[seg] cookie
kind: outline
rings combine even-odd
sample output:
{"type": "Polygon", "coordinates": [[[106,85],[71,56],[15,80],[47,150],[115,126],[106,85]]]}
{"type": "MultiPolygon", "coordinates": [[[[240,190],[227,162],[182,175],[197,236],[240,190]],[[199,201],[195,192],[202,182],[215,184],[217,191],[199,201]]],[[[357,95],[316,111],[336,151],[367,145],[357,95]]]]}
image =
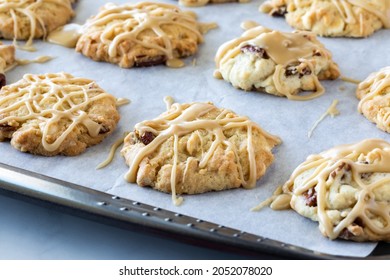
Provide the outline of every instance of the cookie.
{"type": "Polygon", "coordinates": [[[305,100],[317,97],[324,93],[324,89],[318,80],[339,78],[340,73],[337,64],[333,62],[331,53],[319,42],[314,34],[306,31],[298,31],[291,33],[282,32],[259,26],[253,27],[254,23],[250,22],[248,28],[240,37],[227,42],[219,48],[215,59],[217,69],[214,76],[223,79],[231,83],[234,87],[248,91],[259,91],[296,100],[305,100]],[[304,95],[297,95],[302,91],[313,91],[313,93],[304,95]]]}
{"type": "Polygon", "coordinates": [[[30,74],[24,75],[22,80],[10,85],[4,86],[0,92],[0,141],[10,140],[13,147],[23,152],[47,156],[62,155],[73,156],[82,153],[87,147],[97,144],[114,131],[119,120],[119,115],[116,108],[116,99],[98,86],[94,81],[83,78],[77,78],[65,73],[36,75],[30,74]]]}
{"type": "Polygon", "coordinates": [[[120,5],[106,4],[97,15],[88,20],[76,45],[76,51],[96,61],[104,61],[116,64],[124,68],[151,66],[165,63],[172,67],[180,67],[184,65],[178,58],[190,56],[196,53],[199,44],[203,42],[202,33],[206,31],[207,27],[197,22],[195,14],[191,12],[185,12],[173,5],[161,3],[140,2],[136,4],[126,4],[120,5]]]}
{"type": "Polygon", "coordinates": [[[390,2],[387,0],[373,0],[369,1],[361,0],[346,0],[342,1],[320,0],[314,0],[310,1],[304,0],[273,0],[264,2],[260,7],[260,11],[276,16],[285,16],[287,22],[295,29],[312,31],[317,34],[322,36],[339,37],[365,37],[369,36],[381,28],[390,28],[390,2]]]}
{"type": "Polygon", "coordinates": [[[48,33],[56,28],[65,24],[73,17],[74,13],[71,4],[75,1],[73,0],[0,0],[0,37],[7,39],[28,40],[27,45],[31,44],[34,38],[45,38],[48,33]]]}
{"type": "Polygon", "coordinates": [[[204,6],[208,4],[214,4],[234,2],[245,3],[249,2],[251,0],[179,0],[179,4],[184,6],[191,7],[197,7],[204,6]]]}
{"type": "Polygon", "coordinates": [[[4,72],[5,74],[6,69],[15,63],[15,47],[12,45],[3,45],[0,41],[0,90],[6,83],[6,78],[4,72]]]}
{"type": "Polygon", "coordinates": [[[135,125],[135,130],[127,135],[121,152],[130,168],[125,178],[130,182],[134,182],[143,187],[148,186],[163,192],[175,194],[194,194],[242,187],[247,188],[254,188],[257,180],[264,174],[273,160],[272,148],[281,143],[280,139],[267,133],[256,124],[246,117],[240,116],[227,109],[218,108],[211,103],[194,102],[187,104],[181,104],[175,103],[164,113],[152,120],[142,122],[135,125]]]}
{"type": "Polygon", "coordinates": [[[367,79],[360,83],[358,86],[356,94],[360,101],[358,107],[358,111],[364,115],[367,119],[376,124],[378,128],[390,134],[390,66],[384,68],[377,72],[370,74],[367,79]]]}
{"type": "Polygon", "coordinates": [[[368,139],[355,144],[342,145],[316,155],[309,156],[305,162],[299,165],[283,188],[285,192],[292,194],[291,207],[301,215],[319,222],[319,228],[323,235],[331,239],[337,238],[358,241],[390,241],[390,143],[379,139],[368,139]]]}

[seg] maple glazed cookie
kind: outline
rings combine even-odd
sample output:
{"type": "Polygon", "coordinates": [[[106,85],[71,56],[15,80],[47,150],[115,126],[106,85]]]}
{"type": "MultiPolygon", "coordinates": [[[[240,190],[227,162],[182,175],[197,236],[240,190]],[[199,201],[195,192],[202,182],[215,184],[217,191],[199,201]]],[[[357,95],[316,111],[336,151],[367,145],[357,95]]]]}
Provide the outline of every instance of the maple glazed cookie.
{"type": "Polygon", "coordinates": [[[360,100],[358,107],[358,111],[364,115],[367,119],[376,124],[378,128],[390,134],[390,66],[384,68],[377,72],[370,74],[364,81],[359,84],[356,92],[357,96],[360,100]]]}
{"type": "MultiPolygon", "coordinates": [[[[172,67],[180,67],[184,65],[178,58],[190,56],[196,53],[198,46],[203,40],[202,33],[207,31],[207,26],[197,22],[195,13],[181,11],[177,6],[161,3],[140,2],[136,4],[126,4],[120,5],[106,4],[97,15],[89,19],[82,30],[82,34],[77,43],[75,50],[96,61],[105,61],[117,64],[121,67],[128,68],[135,66],[151,66],[165,63],[172,67]]],[[[209,24],[209,28],[214,27],[209,24]]]]}
{"type": "Polygon", "coordinates": [[[317,35],[335,37],[341,36],[350,37],[366,37],[378,30],[382,28],[390,28],[390,1],[386,0],[373,0],[369,1],[361,0],[346,0],[342,1],[322,0],[314,0],[310,1],[304,0],[272,0],[266,2],[260,6],[260,11],[276,16],[285,16],[288,23],[296,29],[313,31],[317,35]]]}
{"type": "Polygon", "coordinates": [[[184,6],[191,7],[197,7],[204,6],[211,3],[214,4],[234,2],[245,3],[249,2],[251,0],[179,0],[179,4],[184,6]]]}
{"type": "Polygon", "coordinates": [[[47,156],[53,156],[58,154],[73,156],[82,153],[87,147],[97,144],[114,131],[119,120],[119,115],[116,108],[116,99],[98,86],[94,81],[83,78],[77,78],[65,73],[36,75],[30,74],[24,75],[22,80],[10,85],[4,86],[0,92],[0,142],[11,138],[11,146],[23,152],[47,156]]]}
{"type": "Polygon", "coordinates": [[[285,193],[290,193],[292,196],[290,205],[298,213],[319,223],[319,228],[323,235],[331,239],[341,238],[356,241],[390,241],[390,143],[379,139],[368,139],[358,143],[339,146],[316,155],[309,156],[305,162],[299,165],[283,188],[285,193]]]}
{"type": "Polygon", "coordinates": [[[337,64],[333,62],[331,53],[319,42],[314,34],[306,31],[297,31],[293,33],[289,33],[273,30],[260,26],[256,26],[252,23],[240,37],[232,40],[220,46],[215,58],[217,69],[214,75],[231,83],[234,87],[248,91],[259,91],[296,100],[303,100],[315,98],[323,94],[324,89],[318,80],[338,78],[340,74],[337,64]],[[297,95],[302,91],[315,91],[308,95],[297,95]]]}
{"type": "Polygon", "coordinates": [[[12,45],[3,45],[0,41],[0,90],[6,83],[6,78],[4,72],[5,74],[6,69],[15,63],[15,47],[12,45]]]}
{"type": "Polygon", "coordinates": [[[72,7],[73,0],[0,0],[0,37],[7,39],[27,40],[31,45],[33,38],[45,38],[49,32],[65,24],[73,17],[74,13],[72,7]]]}
{"type": "Polygon", "coordinates": [[[227,109],[221,109],[210,103],[195,102],[187,104],[174,103],[167,111],[154,119],[136,124],[135,130],[126,137],[122,154],[130,168],[126,177],[129,182],[135,182],[141,186],[149,186],[160,191],[174,194],[194,194],[242,187],[247,188],[253,188],[260,177],[264,175],[267,168],[273,161],[272,148],[281,143],[280,139],[267,133],[256,124],[246,117],[242,117],[227,109]]]}

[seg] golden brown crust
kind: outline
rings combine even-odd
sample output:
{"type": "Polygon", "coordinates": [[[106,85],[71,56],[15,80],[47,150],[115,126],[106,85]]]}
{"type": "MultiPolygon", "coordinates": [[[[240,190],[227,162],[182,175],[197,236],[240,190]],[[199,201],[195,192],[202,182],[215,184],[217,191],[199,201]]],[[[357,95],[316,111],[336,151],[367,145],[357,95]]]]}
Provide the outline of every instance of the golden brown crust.
{"type": "Polygon", "coordinates": [[[72,156],[82,153],[87,147],[97,144],[114,131],[119,120],[119,115],[116,109],[116,101],[114,97],[106,93],[91,80],[77,78],[65,73],[37,75],[26,74],[20,82],[3,87],[0,93],[0,141],[11,139],[12,146],[21,151],[47,156],[51,156],[59,154],[72,156]],[[34,96],[29,100],[27,96],[34,96]]]}
{"type": "MultiPolygon", "coordinates": [[[[251,135],[252,139],[248,139],[248,127],[244,121],[243,126],[239,126],[223,131],[223,142],[218,143],[218,138],[222,136],[215,131],[206,127],[201,129],[191,130],[185,133],[178,133],[177,154],[174,148],[175,135],[170,136],[141,159],[136,175],[136,183],[141,186],[149,186],[157,190],[172,193],[171,177],[175,156],[177,156],[175,190],[176,194],[194,194],[243,187],[255,187],[246,185],[252,173],[255,172],[254,182],[264,175],[267,168],[273,161],[272,148],[281,142],[278,138],[269,137],[257,126],[250,124],[252,131],[251,135]],[[248,152],[248,144],[253,148],[253,160],[256,171],[250,169],[251,156],[248,152]],[[205,161],[206,154],[211,156],[205,161]]],[[[134,159],[149,146],[161,139],[152,134],[146,134],[137,129],[125,138],[125,143],[122,153],[130,167],[134,163],[134,159]]],[[[204,103],[178,104],[187,114],[190,106],[211,106],[209,112],[189,122],[194,124],[198,121],[214,122],[220,115],[226,113],[224,109],[220,109],[211,104],[204,103]]],[[[230,111],[222,122],[228,126],[234,123],[233,119],[242,118],[230,111]]],[[[142,122],[152,127],[161,122],[153,120],[142,122]]],[[[174,127],[162,125],[167,130],[158,135],[163,136],[174,127]]],[[[172,114],[177,109],[173,108],[158,118],[172,114]]],[[[187,125],[183,123],[183,128],[187,125]]]]}
{"type": "Polygon", "coordinates": [[[154,3],[142,2],[134,5],[128,4],[117,6],[112,4],[108,4],[100,9],[100,13],[93,17],[87,22],[87,26],[77,43],[75,50],[96,61],[104,61],[116,64],[124,68],[129,68],[139,66],[148,66],[162,64],[171,59],[185,57],[192,55],[197,51],[198,45],[202,40],[200,25],[196,21],[192,14],[180,11],[176,6],[159,3],[154,3]],[[142,14],[137,9],[142,10],[143,20],[139,18],[138,14],[142,14]],[[118,15],[122,12],[127,15],[124,17],[118,15]]]}
{"type": "Polygon", "coordinates": [[[340,238],[359,242],[368,241],[390,241],[390,143],[380,139],[367,139],[356,144],[342,145],[316,155],[311,155],[295,169],[289,180],[283,187],[284,192],[291,195],[291,207],[301,215],[319,222],[319,228],[323,235],[331,239],[340,238]]]}
{"type": "Polygon", "coordinates": [[[26,40],[32,38],[43,38],[51,31],[65,24],[73,17],[74,13],[71,6],[72,1],[68,0],[45,0],[41,1],[33,0],[26,1],[22,4],[18,1],[8,1],[0,0],[0,7],[4,6],[0,13],[0,37],[7,39],[11,39],[26,40]],[[16,21],[17,32],[14,31],[16,21]],[[36,26],[32,31],[32,24],[36,26]],[[15,6],[10,6],[15,2],[15,6]]]}
{"type": "Polygon", "coordinates": [[[386,19],[386,9],[388,9],[386,0],[362,1],[340,1],[318,0],[309,1],[297,0],[271,0],[262,4],[260,10],[275,16],[285,16],[287,22],[296,29],[312,31],[317,34],[322,36],[337,37],[341,36],[346,37],[365,37],[369,36],[379,29],[384,28],[389,24],[390,20],[386,19]]]}
{"type": "Polygon", "coordinates": [[[359,84],[356,93],[357,97],[361,100],[358,107],[358,111],[364,115],[367,119],[376,124],[378,128],[390,134],[390,66],[384,68],[377,72],[373,73],[368,76],[366,80],[359,84]]]}

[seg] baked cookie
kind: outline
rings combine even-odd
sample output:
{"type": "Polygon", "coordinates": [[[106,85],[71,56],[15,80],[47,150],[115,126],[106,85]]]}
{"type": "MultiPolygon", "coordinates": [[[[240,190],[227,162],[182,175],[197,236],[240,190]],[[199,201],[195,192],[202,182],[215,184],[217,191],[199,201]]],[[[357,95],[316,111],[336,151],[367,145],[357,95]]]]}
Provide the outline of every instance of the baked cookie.
{"type": "Polygon", "coordinates": [[[197,7],[204,6],[210,3],[214,4],[234,2],[245,3],[249,2],[251,0],[179,0],[179,4],[184,6],[191,7],[197,7]]]}
{"type": "Polygon", "coordinates": [[[126,178],[129,182],[135,182],[142,187],[149,186],[160,191],[174,194],[194,194],[242,187],[247,188],[253,188],[260,177],[264,175],[267,168],[273,161],[272,148],[281,143],[280,139],[267,133],[246,117],[242,117],[227,109],[221,109],[210,103],[195,102],[188,104],[181,104],[175,103],[164,113],[152,120],[136,124],[134,132],[127,135],[121,152],[130,168],[126,178]]]}
{"type": "Polygon", "coordinates": [[[341,238],[356,241],[390,241],[390,143],[379,139],[369,139],[355,144],[339,146],[316,155],[312,155],[294,171],[288,182],[284,186],[284,193],[292,193],[291,207],[300,214],[315,221],[319,221],[319,228],[323,235],[331,239],[341,238]]]}
{"type": "Polygon", "coordinates": [[[350,37],[366,37],[372,34],[377,30],[384,28],[390,28],[390,2],[387,0],[373,0],[369,1],[363,0],[345,0],[341,1],[323,0],[271,0],[264,3],[260,6],[260,11],[271,14],[273,16],[284,16],[289,24],[295,28],[301,30],[308,30],[322,36],[339,37],[339,36],[350,37]]]}
{"type": "Polygon", "coordinates": [[[77,78],[65,73],[36,75],[30,74],[24,75],[22,80],[10,85],[4,86],[0,92],[0,141],[11,139],[12,146],[20,151],[47,156],[53,156],[59,154],[70,156],[78,155],[88,147],[100,142],[116,128],[119,117],[116,107],[116,99],[102,89],[92,80],[81,78],[77,78]]]}
{"type": "Polygon", "coordinates": [[[194,12],[185,12],[173,5],[161,3],[140,2],[136,4],[129,4],[117,5],[109,3],[102,7],[99,13],[88,20],[76,45],[76,51],[96,61],[104,61],[113,63],[125,68],[130,68],[134,66],[150,66],[164,63],[172,67],[180,67],[184,65],[178,58],[190,56],[196,53],[199,43],[203,42],[202,33],[206,31],[207,27],[197,22],[194,12]]]}
{"type": "Polygon", "coordinates": [[[6,80],[5,73],[6,69],[15,63],[15,47],[12,45],[3,45],[0,41],[0,88],[6,85],[6,80]]]}
{"type": "Polygon", "coordinates": [[[337,64],[333,62],[331,53],[319,42],[314,34],[306,31],[299,31],[292,33],[287,33],[269,29],[261,26],[255,26],[252,21],[249,27],[241,36],[222,45],[219,49],[215,59],[217,69],[214,76],[223,79],[231,83],[234,87],[248,91],[260,91],[297,100],[305,100],[317,97],[324,93],[324,89],[318,80],[338,78],[340,74],[337,64]],[[302,91],[314,91],[311,95],[297,95],[302,91]]]}
{"type": "Polygon", "coordinates": [[[65,24],[73,17],[74,13],[71,4],[76,1],[72,0],[0,0],[0,37],[7,39],[28,40],[27,45],[31,45],[33,38],[45,38],[48,33],[56,28],[65,24]]]}
{"type": "Polygon", "coordinates": [[[376,123],[378,128],[390,134],[390,66],[384,68],[377,72],[370,74],[367,79],[359,84],[356,92],[357,96],[360,100],[358,107],[358,111],[364,115],[368,119],[374,123],[376,123]]]}

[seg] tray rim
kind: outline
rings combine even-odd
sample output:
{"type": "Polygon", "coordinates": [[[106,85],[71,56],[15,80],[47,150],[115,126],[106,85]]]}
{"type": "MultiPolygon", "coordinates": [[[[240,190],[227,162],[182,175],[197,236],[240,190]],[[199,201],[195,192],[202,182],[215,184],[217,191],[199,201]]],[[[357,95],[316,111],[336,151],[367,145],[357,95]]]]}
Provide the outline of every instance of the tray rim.
{"type": "Polygon", "coordinates": [[[222,250],[225,245],[231,251],[237,251],[254,256],[278,257],[288,259],[390,259],[390,254],[376,255],[372,253],[366,258],[353,257],[333,255],[316,252],[305,248],[299,247],[220,225],[163,209],[89,188],[5,164],[0,163],[0,194],[5,195],[35,203],[53,209],[57,209],[73,215],[130,230],[139,229],[183,242],[191,243],[205,247],[215,247],[222,250]]]}

